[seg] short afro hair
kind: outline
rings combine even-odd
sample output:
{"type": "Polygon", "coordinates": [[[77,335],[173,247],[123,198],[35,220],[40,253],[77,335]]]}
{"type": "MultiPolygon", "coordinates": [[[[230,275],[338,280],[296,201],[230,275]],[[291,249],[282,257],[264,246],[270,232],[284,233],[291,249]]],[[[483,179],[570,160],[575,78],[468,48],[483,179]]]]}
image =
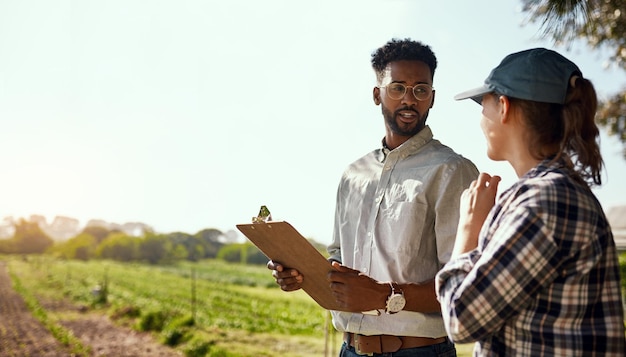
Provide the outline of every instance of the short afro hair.
{"type": "Polygon", "coordinates": [[[384,75],[384,71],[390,62],[405,60],[414,60],[424,62],[430,68],[431,74],[431,81],[434,77],[435,70],[437,66],[437,60],[435,55],[429,46],[418,41],[414,41],[408,38],[401,40],[394,38],[371,54],[371,62],[379,83],[384,75]]]}

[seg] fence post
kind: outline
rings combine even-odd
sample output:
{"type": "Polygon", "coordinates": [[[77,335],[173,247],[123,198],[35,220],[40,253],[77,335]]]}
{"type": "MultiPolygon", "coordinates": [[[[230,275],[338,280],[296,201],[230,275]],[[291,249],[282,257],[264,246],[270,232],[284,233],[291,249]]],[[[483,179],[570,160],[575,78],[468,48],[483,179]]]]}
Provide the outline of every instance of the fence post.
{"type": "Polygon", "coordinates": [[[192,315],[192,319],[195,325],[196,319],[196,272],[194,267],[192,265],[191,270],[191,306],[192,312],[191,310],[192,315]]]}

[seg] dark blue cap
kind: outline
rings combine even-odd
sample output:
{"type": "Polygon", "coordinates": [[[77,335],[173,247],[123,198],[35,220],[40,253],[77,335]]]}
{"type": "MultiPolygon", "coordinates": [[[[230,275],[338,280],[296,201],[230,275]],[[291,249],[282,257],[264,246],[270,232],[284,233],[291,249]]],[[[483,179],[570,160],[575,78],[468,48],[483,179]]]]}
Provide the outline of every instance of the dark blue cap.
{"type": "Polygon", "coordinates": [[[571,76],[583,76],[577,65],[555,51],[543,48],[535,48],[511,54],[505,57],[499,65],[493,69],[484,82],[483,86],[457,94],[453,99],[460,100],[470,98],[480,104],[484,95],[493,92],[515,98],[539,102],[564,104],[571,76]]]}

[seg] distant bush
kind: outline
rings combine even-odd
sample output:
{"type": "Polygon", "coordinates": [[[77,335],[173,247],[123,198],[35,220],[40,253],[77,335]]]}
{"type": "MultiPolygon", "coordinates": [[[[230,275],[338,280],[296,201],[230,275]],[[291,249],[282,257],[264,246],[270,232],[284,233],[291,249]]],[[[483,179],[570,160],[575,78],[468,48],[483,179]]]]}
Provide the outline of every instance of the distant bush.
{"type": "Polygon", "coordinates": [[[206,357],[214,344],[214,342],[205,341],[198,339],[192,340],[184,350],[185,357],[206,357]]]}
{"type": "Polygon", "coordinates": [[[59,258],[70,259],[74,259],[86,261],[94,257],[98,242],[95,237],[89,234],[83,233],[63,242],[58,242],[48,249],[47,253],[51,254],[59,258]]]}
{"type": "Polygon", "coordinates": [[[135,318],[140,316],[141,312],[140,308],[135,306],[127,305],[128,306],[123,306],[114,310],[111,316],[112,319],[131,318],[135,318]]]}
{"type": "Polygon", "coordinates": [[[264,265],[267,263],[268,259],[257,247],[250,243],[244,243],[240,244],[231,244],[223,246],[219,251],[216,257],[227,262],[247,264],[264,265]]]}
{"type": "Polygon", "coordinates": [[[105,259],[109,259],[124,262],[134,261],[138,259],[138,246],[139,240],[134,237],[126,235],[125,233],[115,233],[110,235],[99,244],[96,250],[96,255],[100,258],[105,259]]]}
{"type": "Polygon", "coordinates": [[[174,347],[178,345],[191,339],[192,335],[192,331],[191,329],[195,324],[194,318],[190,315],[185,315],[170,319],[171,320],[166,326],[163,330],[162,335],[162,343],[166,345],[174,347]]]}
{"type": "Polygon", "coordinates": [[[172,319],[172,320],[168,325],[171,327],[190,327],[195,325],[195,321],[193,317],[189,315],[183,315],[185,316],[180,316],[172,319]]]}
{"type": "Polygon", "coordinates": [[[174,328],[166,328],[162,333],[163,338],[162,339],[162,343],[169,346],[174,347],[186,341],[189,337],[189,328],[179,327],[174,328]]]}
{"type": "Polygon", "coordinates": [[[43,232],[36,222],[32,222],[22,219],[20,219],[14,226],[15,230],[14,235],[12,238],[3,241],[0,245],[0,254],[36,254],[43,253],[55,243],[45,232],[43,232]]]}
{"type": "Polygon", "coordinates": [[[151,311],[146,313],[142,315],[138,322],[137,327],[138,331],[154,331],[158,332],[162,331],[165,325],[168,318],[168,314],[163,311],[157,310],[159,311],[151,311]]]}

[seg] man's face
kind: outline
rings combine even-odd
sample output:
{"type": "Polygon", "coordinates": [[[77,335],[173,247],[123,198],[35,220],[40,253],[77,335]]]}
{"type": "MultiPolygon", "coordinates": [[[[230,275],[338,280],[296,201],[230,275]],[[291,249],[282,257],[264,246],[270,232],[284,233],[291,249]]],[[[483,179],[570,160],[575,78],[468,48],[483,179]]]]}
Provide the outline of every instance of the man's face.
{"type": "Polygon", "coordinates": [[[378,87],[374,89],[374,100],[377,105],[380,104],[387,128],[387,130],[397,135],[409,138],[423,129],[430,109],[434,103],[435,91],[427,100],[418,100],[414,94],[412,87],[419,84],[426,84],[432,86],[431,73],[430,68],[424,62],[418,61],[403,61],[392,62],[388,65],[383,78],[378,87]],[[387,86],[395,83],[399,83],[409,87],[401,98],[397,99],[393,99],[389,96],[387,86]]]}

